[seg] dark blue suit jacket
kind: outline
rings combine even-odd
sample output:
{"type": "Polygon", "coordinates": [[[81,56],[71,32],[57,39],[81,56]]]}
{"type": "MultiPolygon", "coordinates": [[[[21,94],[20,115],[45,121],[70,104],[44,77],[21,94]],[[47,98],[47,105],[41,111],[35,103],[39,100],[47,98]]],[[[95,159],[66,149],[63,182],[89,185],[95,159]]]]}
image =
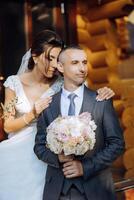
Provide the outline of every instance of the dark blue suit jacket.
{"type": "MultiPolygon", "coordinates": [[[[88,200],[116,200],[114,192],[113,182],[110,170],[111,163],[123,152],[124,148],[124,143],[122,131],[120,127],[118,119],[112,104],[112,100],[103,101],[99,102],[96,101],[96,92],[92,91],[86,87],[84,89],[84,95],[82,107],[80,112],[90,112],[97,126],[96,135],[96,143],[94,148],[92,151],[88,151],[85,155],[80,157],[82,163],[84,174],[81,180],[84,190],[88,200]]],[[[34,151],[38,158],[48,164],[46,176],[46,182],[44,190],[43,199],[46,200],[58,200],[62,189],[64,180],[64,176],[62,171],[61,166],[58,160],[58,156],[52,152],[45,146],[46,140],[46,128],[53,120],[59,116],[60,112],[60,104],[61,92],[54,95],[53,100],[49,107],[44,111],[43,111],[38,120],[37,127],[37,133],[35,141],[34,151]]]]}

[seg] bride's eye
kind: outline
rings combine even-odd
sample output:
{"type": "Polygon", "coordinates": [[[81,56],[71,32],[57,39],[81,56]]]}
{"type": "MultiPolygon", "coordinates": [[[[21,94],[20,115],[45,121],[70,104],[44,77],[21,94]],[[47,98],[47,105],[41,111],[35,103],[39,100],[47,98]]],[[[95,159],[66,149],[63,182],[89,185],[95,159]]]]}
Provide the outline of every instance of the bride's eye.
{"type": "Polygon", "coordinates": [[[51,61],[55,59],[56,58],[52,55],[49,56],[49,61],[51,61]]]}

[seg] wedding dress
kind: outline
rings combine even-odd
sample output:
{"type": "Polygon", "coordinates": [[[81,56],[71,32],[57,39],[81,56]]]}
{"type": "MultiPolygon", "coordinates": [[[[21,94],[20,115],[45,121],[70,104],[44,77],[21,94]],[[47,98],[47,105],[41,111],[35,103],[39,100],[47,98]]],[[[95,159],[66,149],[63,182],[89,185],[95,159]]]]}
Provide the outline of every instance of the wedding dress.
{"type": "MultiPolygon", "coordinates": [[[[0,143],[0,200],[42,200],[43,190],[45,182],[45,177],[47,165],[38,159],[34,153],[33,149],[35,137],[37,131],[36,124],[36,120],[26,127],[15,133],[10,133],[8,139],[0,143]]],[[[18,75],[13,75],[8,77],[4,84],[5,87],[9,87],[11,89],[15,92],[18,99],[16,105],[17,116],[20,116],[30,111],[31,107],[30,103],[23,89],[23,86],[20,80],[18,75]]],[[[51,87],[46,91],[44,93],[41,98],[52,95],[60,90],[63,83],[63,80],[60,76],[51,87]]]]}

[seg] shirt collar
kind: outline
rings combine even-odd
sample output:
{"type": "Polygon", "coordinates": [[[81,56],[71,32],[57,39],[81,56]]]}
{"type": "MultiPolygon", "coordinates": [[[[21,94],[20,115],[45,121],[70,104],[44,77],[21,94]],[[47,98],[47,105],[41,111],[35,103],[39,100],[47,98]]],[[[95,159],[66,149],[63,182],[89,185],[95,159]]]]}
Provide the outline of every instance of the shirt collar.
{"type": "Polygon", "coordinates": [[[75,90],[76,91],[71,92],[65,89],[63,85],[62,90],[62,95],[66,96],[64,97],[67,98],[68,96],[69,95],[72,93],[74,93],[78,96],[77,97],[81,98],[83,95],[84,88],[84,84],[82,84],[82,85],[75,90]]]}

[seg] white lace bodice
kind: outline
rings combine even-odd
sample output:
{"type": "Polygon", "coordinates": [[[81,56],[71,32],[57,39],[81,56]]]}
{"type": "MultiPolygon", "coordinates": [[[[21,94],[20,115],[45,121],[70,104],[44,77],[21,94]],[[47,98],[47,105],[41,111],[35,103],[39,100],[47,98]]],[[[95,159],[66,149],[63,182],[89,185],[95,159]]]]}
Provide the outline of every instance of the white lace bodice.
{"type": "MultiPolygon", "coordinates": [[[[15,106],[16,108],[17,114],[21,114],[19,115],[29,112],[31,110],[31,106],[29,101],[24,91],[23,86],[18,75],[12,75],[11,77],[10,75],[4,83],[4,86],[7,87],[8,87],[15,92],[16,96],[18,100],[15,106]]],[[[45,97],[53,95],[59,91],[60,91],[61,88],[63,84],[63,80],[61,76],[59,76],[59,77],[54,83],[48,90],[44,92],[40,98],[45,98],[45,97]]]]}
{"type": "MultiPolygon", "coordinates": [[[[17,102],[15,106],[16,112],[16,116],[18,117],[26,113],[30,112],[31,108],[31,105],[24,91],[23,86],[18,75],[12,75],[11,77],[10,75],[4,83],[4,86],[7,87],[8,87],[15,92],[17,98],[17,102]]],[[[49,89],[42,94],[40,98],[44,98],[48,96],[51,96],[60,91],[61,88],[63,84],[63,79],[60,75],[57,79],[49,89]]],[[[36,122],[34,121],[28,126],[35,126],[36,124],[36,122]]],[[[11,134],[10,134],[9,137],[13,135],[11,134]]]]}

